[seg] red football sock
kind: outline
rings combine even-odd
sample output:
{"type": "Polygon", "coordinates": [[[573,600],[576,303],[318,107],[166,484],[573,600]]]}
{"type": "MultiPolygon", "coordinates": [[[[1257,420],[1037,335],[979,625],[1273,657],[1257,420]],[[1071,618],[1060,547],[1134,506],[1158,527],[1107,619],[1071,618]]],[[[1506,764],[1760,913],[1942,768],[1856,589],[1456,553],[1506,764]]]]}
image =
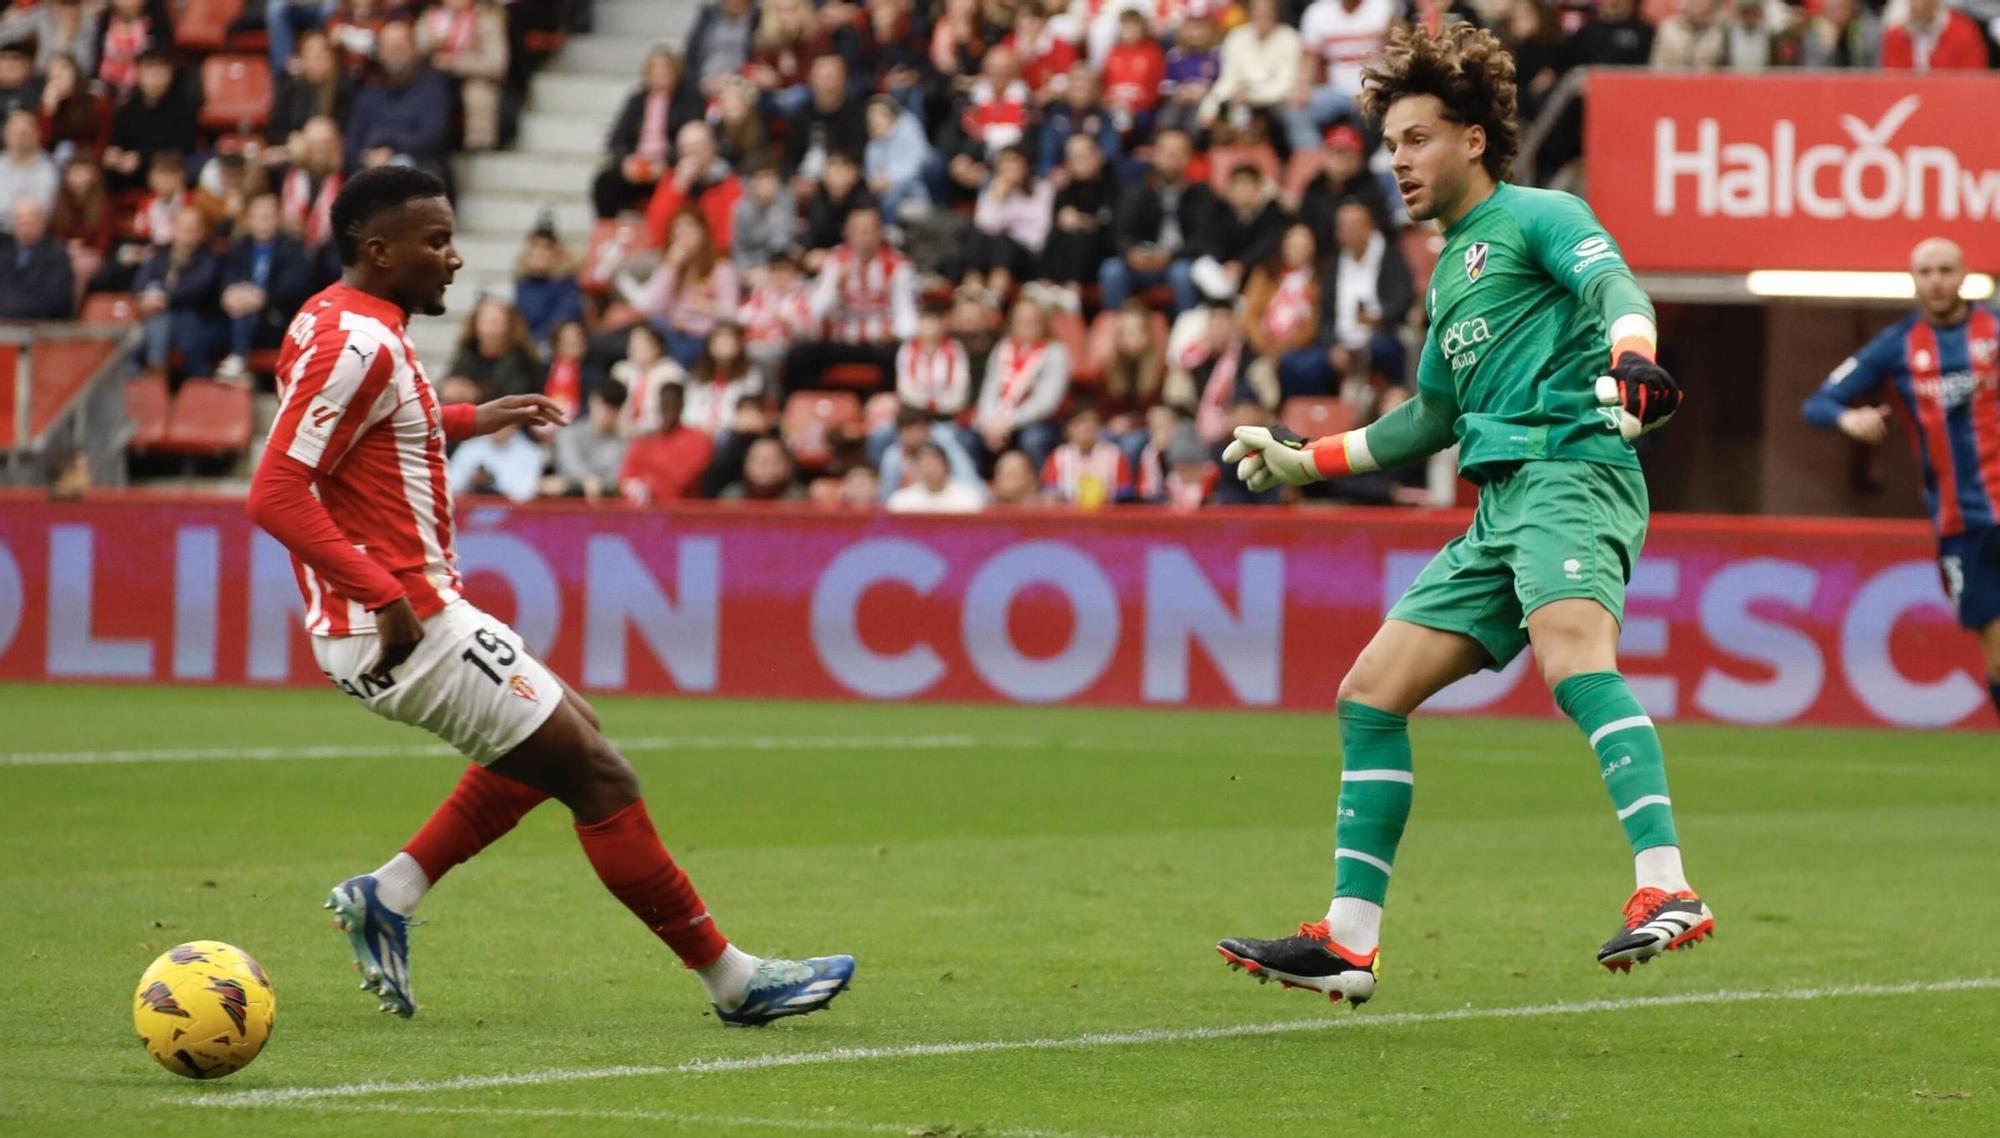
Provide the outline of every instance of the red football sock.
{"type": "Polygon", "coordinates": [[[602,821],[575,826],[584,851],[606,887],[691,968],[704,968],[719,959],[728,947],[728,940],[720,933],[685,873],[676,865],[658,837],[642,799],[638,800],[602,821]]]}
{"type": "Polygon", "coordinates": [[[446,873],[510,831],[523,816],[550,796],[474,764],[467,767],[455,789],[403,848],[419,864],[432,886],[446,873]]]}

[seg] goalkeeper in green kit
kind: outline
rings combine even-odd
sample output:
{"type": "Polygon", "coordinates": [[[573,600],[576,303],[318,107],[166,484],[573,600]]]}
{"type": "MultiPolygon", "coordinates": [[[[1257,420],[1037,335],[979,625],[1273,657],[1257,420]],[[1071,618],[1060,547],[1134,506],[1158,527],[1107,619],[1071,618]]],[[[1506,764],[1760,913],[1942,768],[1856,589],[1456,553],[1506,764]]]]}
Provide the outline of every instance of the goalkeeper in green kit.
{"type": "Polygon", "coordinates": [[[1225,457],[1253,491],[1412,463],[1457,442],[1461,472],[1481,487],[1475,519],[1417,576],[1340,684],[1337,709],[1343,758],[1335,847],[1335,896],[1325,918],[1277,939],[1226,938],[1217,947],[1230,966],[1358,1004],[1373,996],[1382,909],[1415,787],[1406,718],[1438,690],[1483,668],[1501,669],[1529,645],[1558,704],[1586,737],[1636,859],[1636,884],[1617,933],[1596,952],[1599,964],[1619,972],[1710,935],[1714,917],[1684,877],[1658,734],[1618,671],[1616,653],[1626,585],[1646,534],[1649,501],[1631,438],[1664,423],[1680,405],[1681,390],[1656,363],[1653,309],[1592,212],[1572,195],[1514,186],[1503,181],[1518,146],[1514,61],[1490,33],[1455,24],[1435,34],[1413,27],[1397,31],[1363,81],[1362,108],[1383,130],[1401,195],[1413,219],[1438,221],[1446,240],[1426,298],[1430,321],[1415,398],[1363,430],[1308,441],[1280,428],[1238,428],[1225,457]]]}

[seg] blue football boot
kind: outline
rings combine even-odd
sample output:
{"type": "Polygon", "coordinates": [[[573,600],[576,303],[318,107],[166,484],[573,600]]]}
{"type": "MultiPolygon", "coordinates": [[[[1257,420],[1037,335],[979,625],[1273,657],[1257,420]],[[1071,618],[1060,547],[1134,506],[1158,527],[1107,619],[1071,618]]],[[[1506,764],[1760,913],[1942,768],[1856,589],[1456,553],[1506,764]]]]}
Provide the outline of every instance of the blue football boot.
{"type": "Polygon", "coordinates": [[[838,955],[802,960],[762,959],[757,963],[742,1003],[732,1011],[716,1006],[717,1017],[726,1025],[749,1027],[762,1026],[782,1017],[808,1014],[823,1008],[848,987],[856,966],[853,956],[838,955]]]}
{"type": "Polygon", "coordinates": [[[383,905],[377,895],[377,881],[373,875],[359,875],[334,886],[324,907],[334,912],[334,927],[346,934],[357,970],[362,973],[361,989],[373,992],[380,1000],[379,1010],[409,1019],[416,1010],[408,969],[408,927],[412,922],[383,905]]]}

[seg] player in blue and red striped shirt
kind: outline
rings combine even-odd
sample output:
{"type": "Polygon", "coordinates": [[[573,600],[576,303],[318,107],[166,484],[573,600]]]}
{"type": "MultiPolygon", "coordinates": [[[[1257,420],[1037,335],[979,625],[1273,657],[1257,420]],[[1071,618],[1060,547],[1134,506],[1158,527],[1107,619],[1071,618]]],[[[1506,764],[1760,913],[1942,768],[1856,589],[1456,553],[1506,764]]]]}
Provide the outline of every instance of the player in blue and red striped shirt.
{"type": "Polygon", "coordinates": [[[1884,387],[1891,389],[1906,413],[1914,448],[1922,466],[1926,500],[1938,535],[1940,568],[1962,626],[1979,636],[1986,656],[1989,688],[2000,710],[2000,311],[1960,298],[1966,268],[1961,250],[1947,239],[1935,238],[1919,243],[1911,257],[1919,307],[1842,363],[1804,405],[1805,418],[1819,428],[1837,429],[1860,442],[1875,444],[1885,440],[1890,407],[1875,400],[1884,387]]]}

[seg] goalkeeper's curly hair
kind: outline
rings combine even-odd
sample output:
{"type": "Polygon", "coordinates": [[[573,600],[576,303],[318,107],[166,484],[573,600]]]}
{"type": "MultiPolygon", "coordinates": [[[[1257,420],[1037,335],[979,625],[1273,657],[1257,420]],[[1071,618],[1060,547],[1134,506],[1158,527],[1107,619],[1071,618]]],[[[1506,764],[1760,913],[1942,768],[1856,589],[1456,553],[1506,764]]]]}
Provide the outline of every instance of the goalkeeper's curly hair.
{"type": "Polygon", "coordinates": [[[1487,140],[1481,163],[1496,182],[1505,179],[1520,146],[1515,59],[1491,32],[1465,23],[1453,23],[1434,34],[1419,25],[1405,25],[1392,33],[1378,62],[1364,69],[1360,107],[1369,120],[1379,123],[1391,105],[1404,97],[1434,95],[1442,102],[1446,119],[1461,125],[1482,127],[1487,140]]]}

